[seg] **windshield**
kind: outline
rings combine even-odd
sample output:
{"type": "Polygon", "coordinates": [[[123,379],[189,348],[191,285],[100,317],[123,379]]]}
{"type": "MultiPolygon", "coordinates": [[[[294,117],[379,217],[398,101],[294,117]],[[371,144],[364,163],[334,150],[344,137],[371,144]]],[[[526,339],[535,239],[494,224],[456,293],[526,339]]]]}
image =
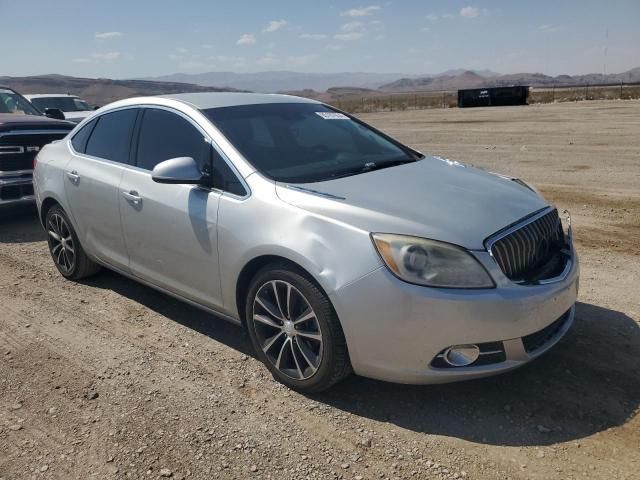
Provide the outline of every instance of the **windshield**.
{"type": "Polygon", "coordinates": [[[42,114],[25,99],[11,90],[0,89],[0,113],[35,115],[40,115],[42,114]]]}
{"type": "Polygon", "coordinates": [[[87,111],[92,110],[91,106],[86,102],[76,97],[37,97],[30,100],[37,107],[43,111],[48,108],[54,109],[58,109],[64,112],[68,112],[87,111]]]}
{"type": "Polygon", "coordinates": [[[303,103],[272,103],[208,109],[203,112],[221,131],[256,169],[271,179],[291,183],[307,183],[361,173],[382,165],[416,160],[409,151],[366,126],[321,104],[303,103]]]}

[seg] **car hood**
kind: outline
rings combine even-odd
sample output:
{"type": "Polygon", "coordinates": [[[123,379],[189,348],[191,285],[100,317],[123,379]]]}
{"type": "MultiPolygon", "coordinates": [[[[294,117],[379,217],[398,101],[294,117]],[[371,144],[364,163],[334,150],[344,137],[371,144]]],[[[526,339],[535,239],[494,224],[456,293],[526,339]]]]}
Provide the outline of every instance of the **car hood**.
{"type": "Polygon", "coordinates": [[[55,128],[64,128],[69,130],[75,126],[71,123],[66,121],[54,119],[45,116],[16,114],[0,114],[0,127],[4,127],[39,126],[55,128]]]}
{"type": "Polygon", "coordinates": [[[428,156],[422,160],[412,163],[328,181],[290,185],[280,183],[276,184],[276,192],[283,201],[296,206],[370,232],[379,232],[411,235],[453,243],[470,249],[484,250],[484,240],[499,230],[548,205],[546,201],[534,192],[509,178],[492,174],[480,169],[437,157],[428,156]]]}

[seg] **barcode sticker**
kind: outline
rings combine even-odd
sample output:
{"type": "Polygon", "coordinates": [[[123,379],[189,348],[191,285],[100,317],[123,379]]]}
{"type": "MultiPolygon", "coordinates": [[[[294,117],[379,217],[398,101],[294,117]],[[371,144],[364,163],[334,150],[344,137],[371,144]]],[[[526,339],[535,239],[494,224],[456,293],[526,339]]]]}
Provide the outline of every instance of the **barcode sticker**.
{"type": "Polygon", "coordinates": [[[329,120],[342,120],[349,119],[349,117],[341,113],[335,112],[314,112],[318,115],[324,119],[329,120]]]}

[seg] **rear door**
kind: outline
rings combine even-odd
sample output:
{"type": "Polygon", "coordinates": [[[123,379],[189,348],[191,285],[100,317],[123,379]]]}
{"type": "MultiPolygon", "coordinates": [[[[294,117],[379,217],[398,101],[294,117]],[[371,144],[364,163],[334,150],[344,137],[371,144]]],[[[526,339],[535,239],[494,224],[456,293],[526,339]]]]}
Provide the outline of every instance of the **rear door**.
{"type": "Polygon", "coordinates": [[[72,145],[75,151],[65,169],[65,189],[72,216],[83,246],[88,252],[104,262],[122,269],[127,269],[129,261],[123,237],[120,216],[119,187],[123,174],[129,163],[131,139],[137,115],[139,110],[135,108],[128,108],[101,115],[73,136],[72,145]]]}
{"type": "Polygon", "coordinates": [[[217,242],[217,217],[220,192],[192,185],[177,185],[156,183],[152,180],[151,172],[158,163],[175,157],[193,157],[203,169],[209,166],[211,145],[207,142],[205,133],[194,123],[181,113],[169,109],[148,107],[144,109],[139,124],[135,166],[129,168],[124,174],[120,189],[120,206],[124,233],[129,254],[131,272],[140,278],[202,304],[215,308],[221,306],[217,242]]]}

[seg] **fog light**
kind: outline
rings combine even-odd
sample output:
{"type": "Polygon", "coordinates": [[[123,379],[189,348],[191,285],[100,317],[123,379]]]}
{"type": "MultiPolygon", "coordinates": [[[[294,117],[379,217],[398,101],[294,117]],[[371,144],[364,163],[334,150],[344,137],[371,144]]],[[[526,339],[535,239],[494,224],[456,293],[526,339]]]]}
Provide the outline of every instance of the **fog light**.
{"type": "Polygon", "coordinates": [[[479,348],[475,345],[458,345],[448,348],[444,353],[444,360],[450,365],[456,367],[461,367],[469,365],[475,362],[478,358],[480,353],[479,348]]]}

